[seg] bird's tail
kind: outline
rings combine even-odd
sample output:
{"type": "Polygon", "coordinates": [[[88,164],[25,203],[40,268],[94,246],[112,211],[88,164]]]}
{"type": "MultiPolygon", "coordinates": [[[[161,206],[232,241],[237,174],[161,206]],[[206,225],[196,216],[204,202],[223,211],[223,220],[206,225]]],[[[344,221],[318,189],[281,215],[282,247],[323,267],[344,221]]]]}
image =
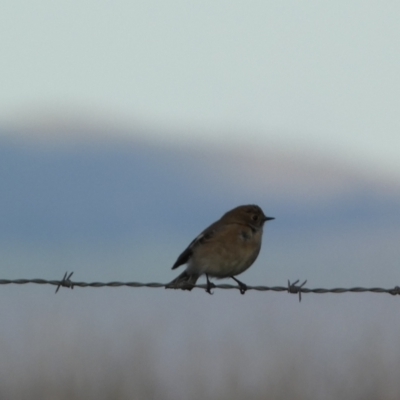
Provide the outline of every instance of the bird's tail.
{"type": "Polygon", "coordinates": [[[185,271],[184,270],[181,274],[172,281],[165,286],[165,288],[176,289],[189,290],[189,291],[193,289],[193,287],[196,283],[199,277],[198,275],[190,275],[185,271]]]}

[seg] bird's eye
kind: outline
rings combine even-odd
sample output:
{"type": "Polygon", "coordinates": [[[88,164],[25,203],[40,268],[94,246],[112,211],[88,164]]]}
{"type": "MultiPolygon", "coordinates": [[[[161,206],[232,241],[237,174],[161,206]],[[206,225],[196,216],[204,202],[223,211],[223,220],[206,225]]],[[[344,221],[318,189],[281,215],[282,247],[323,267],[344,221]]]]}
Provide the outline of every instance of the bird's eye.
{"type": "Polygon", "coordinates": [[[252,218],[253,221],[257,221],[258,219],[258,215],[253,215],[252,218]]]}

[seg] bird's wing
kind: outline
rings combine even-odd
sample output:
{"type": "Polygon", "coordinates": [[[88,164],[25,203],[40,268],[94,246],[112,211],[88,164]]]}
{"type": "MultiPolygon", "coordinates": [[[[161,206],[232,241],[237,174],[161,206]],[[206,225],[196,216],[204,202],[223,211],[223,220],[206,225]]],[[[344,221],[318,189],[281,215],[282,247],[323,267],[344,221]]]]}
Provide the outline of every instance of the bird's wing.
{"type": "Polygon", "coordinates": [[[191,257],[193,253],[193,249],[199,245],[204,243],[210,240],[215,234],[217,230],[214,223],[206,229],[193,240],[185,250],[181,253],[176,261],[172,267],[173,270],[184,264],[188,262],[191,257]]]}

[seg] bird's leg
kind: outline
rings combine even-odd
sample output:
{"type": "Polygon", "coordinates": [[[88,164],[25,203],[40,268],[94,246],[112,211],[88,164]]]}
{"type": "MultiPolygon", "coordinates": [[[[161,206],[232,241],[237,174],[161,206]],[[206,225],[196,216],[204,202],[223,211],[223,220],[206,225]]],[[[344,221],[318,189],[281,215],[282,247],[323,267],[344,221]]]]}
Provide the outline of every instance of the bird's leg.
{"type": "Polygon", "coordinates": [[[243,295],[247,290],[247,285],[237,279],[233,276],[230,277],[237,282],[239,286],[240,293],[243,295]]]}
{"type": "Polygon", "coordinates": [[[211,288],[214,288],[215,286],[215,284],[210,281],[208,275],[209,274],[204,274],[206,275],[207,285],[206,292],[210,294],[211,296],[213,293],[212,291],[211,293],[211,288]]]}

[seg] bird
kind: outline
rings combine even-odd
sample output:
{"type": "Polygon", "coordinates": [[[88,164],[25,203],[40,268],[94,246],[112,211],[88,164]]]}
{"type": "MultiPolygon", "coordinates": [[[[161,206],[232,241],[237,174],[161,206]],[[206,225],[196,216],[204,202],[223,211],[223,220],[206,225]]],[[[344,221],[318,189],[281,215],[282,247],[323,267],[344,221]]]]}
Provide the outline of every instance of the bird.
{"type": "Polygon", "coordinates": [[[266,216],[260,207],[256,205],[241,205],[227,212],[223,216],[200,233],[179,256],[172,267],[173,270],[187,263],[186,269],[178,276],[164,287],[168,289],[192,290],[199,277],[204,274],[207,280],[206,293],[213,294],[211,290],[215,286],[208,278],[213,277],[218,279],[231,278],[238,283],[241,295],[245,293],[248,286],[235,277],[249,268],[258,257],[261,247],[264,222],[265,223],[276,218],[266,216]]]}

